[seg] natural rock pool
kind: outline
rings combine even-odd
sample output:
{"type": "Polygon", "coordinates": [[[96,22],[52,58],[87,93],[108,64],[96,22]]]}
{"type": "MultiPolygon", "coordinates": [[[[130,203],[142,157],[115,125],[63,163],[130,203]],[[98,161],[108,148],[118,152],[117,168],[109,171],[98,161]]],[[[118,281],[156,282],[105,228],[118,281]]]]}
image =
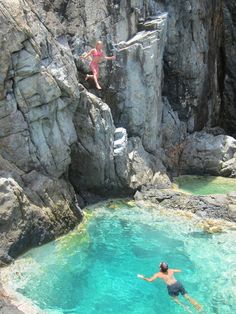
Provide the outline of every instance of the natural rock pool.
{"type": "MultiPolygon", "coordinates": [[[[72,314],[108,313],[135,314],[164,314],[183,313],[183,309],[170,300],[163,282],[158,280],[152,283],[145,282],[137,278],[138,273],[149,276],[156,272],[160,261],[167,261],[170,267],[182,269],[182,273],[177,274],[176,278],[182,281],[188,293],[204,306],[204,313],[214,313],[223,314],[236,313],[236,229],[225,227],[223,233],[215,234],[205,234],[200,226],[198,219],[189,215],[185,217],[169,212],[159,212],[153,208],[140,208],[131,203],[125,203],[120,201],[99,204],[93,207],[86,216],[85,222],[78,229],[55,241],[30,251],[17,260],[13,265],[3,271],[2,278],[4,285],[22,294],[30,299],[42,309],[43,313],[72,314]]],[[[191,312],[196,312],[191,306],[191,312]]]]}
{"type": "Polygon", "coordinates": [[[196,195],[219,194],[224,194],[236,191],[236,179],[232,178],[228,178],[212,176],[197,176],[186,175],[175,178],[174,182],[177,188],[183,191],[196,195]]]}

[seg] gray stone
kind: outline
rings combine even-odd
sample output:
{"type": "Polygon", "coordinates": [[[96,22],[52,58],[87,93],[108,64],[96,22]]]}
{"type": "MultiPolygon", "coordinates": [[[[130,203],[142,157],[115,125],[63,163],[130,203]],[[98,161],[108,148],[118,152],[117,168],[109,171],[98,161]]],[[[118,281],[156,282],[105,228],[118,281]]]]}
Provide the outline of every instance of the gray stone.
{"type": "Polygon", "coordinates": [[[230,174],[234,171],[232,167],[229,171],[230,164],[233,168],[233,163],[228,163],[234,157],[236,150],[236,140],[229,136],[223,135],[219,135],[215,136],[206,132],[202,131],[203,132],[197,132],[191,135],[186,138],[185,145],[183,146],[180,160],[180,169],[181,173],[186,174],[208,174],[217,175],[230,174]]]}
{"type": "Polygon", "coordinates": [[[36,6],[32,6],[32,2],[6,0],[0,2],[0,10],[1,29],[0,40],[1,44],[0,61],[0,117],[1,121],[0,142],[0,162],[1,202],[0,206],[1,216],[1,226],[0,261],[8,263],[15,257],[28,248],[48,241],[70,230],[80,221],[81,216],[76,208],[74,199],[75,191],[68,181],[60,178],[65,177],[70,163],[70,147],[77,139],[73,119],[79,97],[79,85],[76,78],[77,72],[69,46],[64,40],[57,41],[38,15],[36,6]]]}
{"type": "Polygon", "coordinates": [[[128,152],[130,168],[130,184],[129,182],[131,188],[136,189],[144,184],[150,183],[154,184],[160,180],[163,180],[163,176],[168,182],[169,180],[165,173],[165,169],[160,158],[159,159],[158,155],[155,156],[146,152],[139,137],[131,137],[128,141],[128,152]]]}
{"type": "Polygon", "coordinates": [[[223,43],[222,28],[223,23],[222,12],[222,1],[218,0],[213,2],[189,0],[190,1],[172,1],[163,1],[158,5],[161,10],[165,9],[168,13],[168,22],[167,43],[164,55],[164,88],[163,93],[168,99],[174,111],[178,111],[178,114],[181,121],[185,121],[188,127],[188,131],[191,132],[201,129],[206,125],[210,126],[218,124],[221,105],[220,97],[222,81],[219,80],[219,74],[222,68],[220,52],[223,43]]]}

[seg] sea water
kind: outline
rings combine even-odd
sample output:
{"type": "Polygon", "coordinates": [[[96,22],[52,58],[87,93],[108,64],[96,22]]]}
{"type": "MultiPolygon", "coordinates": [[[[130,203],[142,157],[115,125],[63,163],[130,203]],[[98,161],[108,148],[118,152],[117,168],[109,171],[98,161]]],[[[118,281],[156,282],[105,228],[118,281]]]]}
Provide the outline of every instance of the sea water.
{"type": "MultiPolygon", "coordinates": [[[[236,312],[236,231],[226,228],[222,234],[205,234],[198,224],[198,220],[184,218],[174,214],[160,213],[156,209],[131,206],[119,201],[112,206],[108,203],[100,204],[91,209],[84,223],[76,230],[58,240],[29,251],[19,259],[8,270],[8,279],[13,289],[30,299],[46,313],[71,314],[162,314],[185,313],[184,309],[174,303],[168,295],[165,284],[160,280],[150,283],[137,278],[137,274],[143,274],[149,276],[158,271],[160,261],[168,262],[170,268],[179,268],[183,272],[176,274],[176,278],[182,282],[189,295],[203,305],[204,313],[227,314],[236,312]]],[[[192,313],[197,313],[193,306],[188,306],[192,313]]],[[[181,301],[188,303],[180,296],[181,301]]]]}
{"type": "Polygon", "coordinates": [[[182,176],[175,178],[174,183],[176,184],[177,188],[186,192],[196,195],[219,194],[224,194],[232,192],[236,192],[236,179],[234,178],[228,178],[212,176],[196,176],[184,175],[186,176],[182,176]]]}

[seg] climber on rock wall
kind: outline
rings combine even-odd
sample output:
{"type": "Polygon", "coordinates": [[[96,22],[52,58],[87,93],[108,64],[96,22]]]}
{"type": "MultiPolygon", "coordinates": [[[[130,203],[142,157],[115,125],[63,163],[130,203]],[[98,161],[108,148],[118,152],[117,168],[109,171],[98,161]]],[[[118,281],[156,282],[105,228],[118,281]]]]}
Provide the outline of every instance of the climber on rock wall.
{"type": "Polygon", "coordinates": [[[93,74],[92,75],[88,75],[87,73],[85,80],[88,80],[89,78],[94,79],[97,89],[101,89],[101,87],[99,83],[98,84],[99,70],[99,64],[102,59],[109,60],[115,60],[115,56],[106,56],[103,51],[103,44],[101,41],[97,41],[96,46],[83,56],[80,57],[84,59],[85,59],[90,56],[92,56],[92,60],[89,65],[90,68],[93,74]]]}

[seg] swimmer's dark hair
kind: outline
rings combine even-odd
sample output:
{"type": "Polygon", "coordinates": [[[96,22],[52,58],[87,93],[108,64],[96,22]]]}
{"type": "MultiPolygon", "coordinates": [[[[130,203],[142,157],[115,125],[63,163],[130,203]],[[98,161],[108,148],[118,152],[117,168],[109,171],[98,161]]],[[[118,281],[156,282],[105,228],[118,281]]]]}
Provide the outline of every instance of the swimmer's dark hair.
{"type": "Polygon", "coordinates": [[[159,266],[162,273],[163,271],[163,273],[167,272],[168,268],[168,264],[164,262],[161,262],[159,266]]]}

